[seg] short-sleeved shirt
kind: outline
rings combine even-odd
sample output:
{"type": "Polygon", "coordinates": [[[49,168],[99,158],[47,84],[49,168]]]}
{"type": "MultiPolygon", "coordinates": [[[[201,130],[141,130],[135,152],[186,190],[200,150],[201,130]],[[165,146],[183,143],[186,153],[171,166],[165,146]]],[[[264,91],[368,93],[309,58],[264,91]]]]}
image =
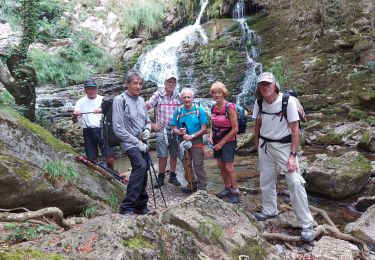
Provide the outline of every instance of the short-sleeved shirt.
{"type": "MultiPolygon", "coordinates": [[[[221,110],[222,111],[218,111],[215,105],[213,108],[213,112],[211,115],[212,128],[222,128],[227,129],[231,128],[231,123],[229,118],[226,113],[226,109],[227,103],[225,103],[225,104],[221,110]]],[[[236,108],[234,104],[233,103],[229,103],[228,106],[228,114],[230,109],[236,111],[236,108]]],[[[227,141],[228,142],[235,140],[235,137],[233,137],[233,138],[227,141]]]]}
{"type": "MultiPolygon", "coordinates": [[[[288,122],[283,115],[267,114],[259,113],[259,107],[256,100],[255,101],[254,108],[252,116],[253,120],[260,116],[262,122],[260,130],[260,135],[270,139],[274,139],[277,140],[291,134],[291,130],[288,126],[288,123],[298,121],[299,117],[298,113],[297,106],[293,98],[289,98],[287,108],[287,112],[288,122]],[[282,120],[280,121],[280,116],[283,116],[282,120]]],[[[282,93],[280,93],[278,97],[272,104],[268,104],[265,99],[263,99],[262,108],[263,111],[269,113],[277,113],[281,111],[282,103],[282,93]]]]}
{"type": "Polygon", "coordinates": [[[193,105],[191,109],[186,110],[182,105],[181,109],[178,108],[174,113],[171,123],[172,126],[176,126],[180,128],[181,128],[183,123],[185,123],[187,128],[187,133],[189,134],[193,134],[199,131],[200,130],[202,125],[206,125],[208,122],[208,120],[204,110],[199,106],[193,105]],[[177,120],[178,114],[180,109],[180,116],[179,120],[177,120]],[[197,116],[197,108],[199,111],[199,116],[197,116]]]}
{"type": "Polygon", "coordinates": [[[157,91],[156,91],[146,103],[151,106],[155,108],[156,119],[156,123],[161,125],[164,126],[170,126],[173,115],[175,111],[178,107],[180,103],[179,102],[179,95],[174,93],[170,96],[169,97],[166,93],[165,90],[157,91]]]}
{"type": "MultiPolygon", "coordinates": [[[[83,97],[78,100],[75,105],[75,110],[77,110],[81,112],[81,113],[85,113],[94,112],[95,109],[99,109],[101,107],[102,99],[103,101],[103,96],[99,95],[97,95],[95,99],[90,99],[86,96],[83,97]]],[[[97,128],[101,127],[101,119],[102,115],[101,113],[93,114],[95,113],[91,113],[89,114],[85,114],[81,115],[81,124],[82,128],[97,128]]]]}

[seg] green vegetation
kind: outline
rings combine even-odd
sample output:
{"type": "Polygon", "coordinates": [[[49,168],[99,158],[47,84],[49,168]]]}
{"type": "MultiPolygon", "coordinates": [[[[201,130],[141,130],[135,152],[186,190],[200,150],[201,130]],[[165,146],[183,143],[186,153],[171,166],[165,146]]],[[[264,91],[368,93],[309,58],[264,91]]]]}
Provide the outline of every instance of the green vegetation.
{"type": "Polygon", "coordinates": [[[7,238],[8,241],[15,242],[27,241],[30,240],[43,236],[43,235],[52,233],[56,231],[56,227],[55,226],[50,224],[48,225],[39,225],[27,223],[18,223],[14,224],[12,223],[8,223],[10,224],[5,224],[4,227],[6,230],[11,231],[11,233],[7,238]]]}
{"type": "Polygon", "coordinates": [[[125,6],[122,12],[122,16],[120,22],[124,35],[127,36],[137,34],[142,31],[144,31],[149,34],[159,31],[162,27],[162,23],[165,15],[164,11],[164,7],[159,1],[151,0],[146,2],[140,1],[133,2],[129,5],[125,6]]]}
{"type": "Polygon", "coordinates": [[[5,107],[9,106],[14,105],[14,99],[12,95],[6,90],[4,89],[0,89],[0,107],[5,107]]]}
{"type": "Polygon", "coordinates": [[[270,66],[265,66],[265,71],[269,71],[273,73],[276,79],[282,88],[284,88],[286,85],[288,81],[289,75],[290,77],[290,73],[288,70],[287,64],[288,64],[287,60],[285,56],[280,56],[276,58],[268,65],[270,66]]]}
{"type": "Polygon", "coordinates": [[[238,259],[239,257],[239,255],[244,255],[249,256],[249,259],[265,259],[266,253],[262,246],[253,241],[247,241],[243,247],[237,248],[236,249],[232,251],[232,259],[238,259]]]}
{"type": "Polygon", "coordinates": [[[60,49],[57,53],[53,54],[43,51],[34,51],[30,52],[29,60],[35,69],[39,84],[53,83],[58,86],[65,87],[71,84],[79,83],[83,81],[93,74],[99,72],[104,72],[115,66],[115,60],[102,49],[96,46],[92,43],[89,35],[81,35],[80,37],[76,36],[75,41],[71,46],[66,49],[60,49]]]}
{"type": "Polygon", "coordinates": [[[53,179],[58,180],[62,180],[66,183],[74,182],[79,178],[79,174],[76,168],[72,165],[71,164],[64,161],[49,161],[43,165],[43,168],[46,173],[53,179]]]}
{"type": "Polygon", "coordinates": [[[31,249],[22,249],[12,248],[8,247],[10,248],[0,248],[0,259],[3,260],[18,260],[33,259],[54,260],[61,260],[66,259],[66,257],[62,255],[53,253],[43,253],[43,252],[31,249]]]}
{"type": "Polygon", "coordinates": [[[220,241],[220,240],[224,234],[224,231],[222,227],[212,219],[208,219],[207,221],[199,223],[199,230],[205,235],[209,238],[214,240],[216,241],[220,241]]]}
{"type": "Polygon", "coordinates": [[[224,0],[215,0],[212,2],[211,0],[209,4],[206,13],[209,18],[220,18],[222,15],[222,11],[224,4],[224,0]]]}
{"type": "Polygon", "coordinates": [[[113,210],[117,211],[119,207],[120,203],[120,201],[118,197],[117,192],[114,190],[112,190],[111,194],[107,197],[107,201],[110,205],[113,210]]]}
{"type": "Polygon", "coordinates": [[[90,218],[95,217],[98,213],[98,206],[96,205],[90,205],[84,208],[83,209],[81,213],[81,216],[88,218],[90,218]]]}
{"type": "Polygon", "coordinates": [[[143,248],[152,249],[156,247],[150,242],[146,240],[140,235],[138,233],[138,235],[134,237],[129,239],[123,240],[123,245],[126,247],[136,249],[141,249],[143,248]]]}

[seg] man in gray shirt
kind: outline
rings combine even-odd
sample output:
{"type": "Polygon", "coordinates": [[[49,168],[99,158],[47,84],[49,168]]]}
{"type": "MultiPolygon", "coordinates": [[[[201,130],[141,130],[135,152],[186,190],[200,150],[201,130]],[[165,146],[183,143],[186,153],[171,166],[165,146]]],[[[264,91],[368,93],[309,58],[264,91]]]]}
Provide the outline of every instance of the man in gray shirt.
{"type": "Polygon", "coordinates": [[[144,100],[140,95],[142,90],[143,78],[140,73],[133,71],[128,71],[126,78],[127,91],[124,93],[115,97],[113,103],[113,112],[112,116],[113,128],[114,133],[121,141],[121,149],[128,157],[131,163],[132,169],[127,187],[125,198],[120,205],[120,214],[126,215],[143,214],[147,214],[150,210],[147,208],[148,196],[146,189],[147,183],[147,171],[149,168],[147,156],[148,146],[144,141],[150,138],[151,126],[151,122],[149,118],[144,100]]]}

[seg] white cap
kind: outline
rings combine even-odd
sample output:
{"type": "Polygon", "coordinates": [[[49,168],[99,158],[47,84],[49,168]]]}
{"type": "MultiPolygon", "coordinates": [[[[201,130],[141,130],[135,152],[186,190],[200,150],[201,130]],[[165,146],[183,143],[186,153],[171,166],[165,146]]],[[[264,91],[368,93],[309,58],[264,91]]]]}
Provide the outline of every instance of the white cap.
{"type": "Polygon", "coordinates": [[[276,83],[276,87],[277,87],[279,91],[280,89],[279,83],[276,80],[274,76],[271,72],[263,72],[265,73],[261,73],[258,77],[257,80],[257,84],[260,84],[258,83],[263,82],[276,83]]]}
{"type": "Polygon", "coordinates": [[[173,78],[177,80],[177,77],[174,75],[176,74],[170,73],[166,75],[168,76],[165,77],[165,81],[169,80],[169,79],[173,78]]]}

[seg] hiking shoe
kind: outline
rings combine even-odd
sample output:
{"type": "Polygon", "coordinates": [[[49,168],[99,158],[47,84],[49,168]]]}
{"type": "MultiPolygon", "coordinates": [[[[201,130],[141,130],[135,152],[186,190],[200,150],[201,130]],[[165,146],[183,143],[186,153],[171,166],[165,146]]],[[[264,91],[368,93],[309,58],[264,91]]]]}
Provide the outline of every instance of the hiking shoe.
{"type": "Polygon", "coordinates": [[[187,187],[183,187],[182,190],[183,193],[187,193],[189,194],[193,193],[197,191],[197,186],[193,184],[192,187],[192,189],[190,189],[189,184],[187,187]]]}
{"type": "Polygon", "coordinates": [[[165,174],[163,173],[159,173],[158,175],[157,182],[154,186],[154,188],[159,188],[164,185],[165,174]]]}
{"type": "Polygon", "coordinates": [[[176,174],[177,173],[172,173],[171,171],[169,179],[169,183],[171,183],[176,186],[181,186],[181,184],[178,180],[176,174]]]}
{"type": "Polygon", "coordinates": [[[228,200],[229,203],[234,204],[238,204],[240,201],[240,194],[232,193],[228,200]]]}
{"type": "Polygon", "coordinates": [[[315,237],[314,235],[314,231],[312,226],[309,227],[305,228],[302,228],[301,231],[301,239],[304,241],[309,242],[313,241],[315,237]]]}
{"type": "Polygon", "coordinates": [[[218,193],[214,194],[219,198],[222,199],[228,196],[230,196],[231,192],[230,189],[224,189],[218,193]]]}
{"type": "Polygon", "coordinates": [[[135,213],[142,215],[146,215],[152,211],[147,207],[144,207],[144,208],[140,210],[136,210],[135,213]]]}
{"type": "Polygon", "coordinates": [[[265,213],[261,212],[256,212],[254,215],[254,216],[258,221],[262,221],[266,220],[270,218],[273,218],[277,216],[277,214],[275,215],[266,215],[265,213]]]}
{"type": "Polygon", "coordinates": [[[136,214],[132,211],[123,211],[118,214],[120,214],[124,216],[133,216],[136,214]]]}

